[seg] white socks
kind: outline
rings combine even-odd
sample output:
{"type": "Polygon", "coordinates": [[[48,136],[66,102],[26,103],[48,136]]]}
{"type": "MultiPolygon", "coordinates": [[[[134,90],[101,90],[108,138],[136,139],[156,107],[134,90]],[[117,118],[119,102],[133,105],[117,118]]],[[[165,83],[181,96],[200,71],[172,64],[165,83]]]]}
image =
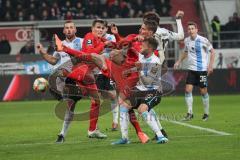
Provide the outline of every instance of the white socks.
{"type": "MultiPolygon", "coordinates": [[[[193,108],[192,110],[193,100],[192,93],[185,93],[185,100],[187,105],[188,111],[188,113],[193,114],[193,108]]],[[[202,100],[204,108],[204,113],[209,115],[209,96],[207,92],[206,94],[202,95],[202,100]]]]}
{"type": "Polygon", "coordinates": [[[148,111],[146,111],[141,114],[144,120],[150,127],[155,133],[158,137],[164,137],[161,132],[159,126],[158,128],[158,124],[157,124],[155,116],[151,115],[148,111]]]}
{"type": "Polygon", "coordinates": [[[204,108],[204,113],[208,115],[209,115],[209,96],[207,92],[205,95],[202,95],[202,100],[204,108]]]}
{"type": "Polygon", "coordinates": [[[61,132],[59,133],[63,135],[63,137],[65,137],[69,127],[74,115],[75,104],[77,104],[72,100],[67,100],[67,103],[68,105],[66,109],[64,120],[61,132]]]}
{"type": "Polygon", "coordinates": [[[117,101],[112,101],[111,104],[111,108],[113,116],[113,123],[118,124],[119,109],[119,107],[117,103],[115,102],[117,101]]]}
{"type": "Polygon", "coordinates": [[[193,110],[192,106],[193,104],[193,100],[192,93],[185,93],[185,99],[188,110],[188,113],[193,114],[193,110]]]}
{"type": "Polygon", "coordinates": [[[128,131],[129,117],[128,109],[122,105],[120,105],[120,125],[122,137],[124,139],[129,139],[128,135],[128,131]]]}
{"type": "Polygon", "coordinates": [[[160,130],[164,129],[162,127],[158,116],[154,110],[155,109],[152,109],[148,112],[150,112],[151,116],[155,117],[155,119],[160,130]]]}

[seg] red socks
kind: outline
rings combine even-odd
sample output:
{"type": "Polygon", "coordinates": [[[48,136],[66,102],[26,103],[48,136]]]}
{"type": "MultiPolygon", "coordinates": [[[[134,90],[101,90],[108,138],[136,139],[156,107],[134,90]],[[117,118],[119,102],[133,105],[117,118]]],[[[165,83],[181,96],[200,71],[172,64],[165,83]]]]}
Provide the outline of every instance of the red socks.
{"type": "Polygon", "coordinates": [[[128,114],[129,112],[129,118],[131,123],[134,127],[136,131],[136,133],[142,132],[141,128],[138,122],[134,111],[133,110],[129,110],[128,114]]]}
{"type": "Polygon", "coordinates": [[[96,130],[97,126],[97,124],[99,113],[100,103],[96,103],[95,100],[91,100],[90,116],[90,122],[89,131],[92,131],[96,130]]]}

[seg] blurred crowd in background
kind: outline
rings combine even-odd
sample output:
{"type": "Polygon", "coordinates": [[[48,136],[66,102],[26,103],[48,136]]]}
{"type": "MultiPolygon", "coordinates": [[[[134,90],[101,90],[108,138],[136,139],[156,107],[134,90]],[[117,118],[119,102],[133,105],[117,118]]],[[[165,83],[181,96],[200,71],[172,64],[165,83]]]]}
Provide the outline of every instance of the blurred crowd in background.
{"type": "Polygon", "coordinates": [[[169,14],[171,9],[170,0],[40,0],[0,0],[0,21],[23,21],[46,20],[60,20],[83,19],[106,18],[122,18],[141,17],[145,11],[155,11],[161,15],[159,16],[169,16],[169,14]]]}
{"type": "Polygon", "coordinates": [[[222,25],[221,24],[221,18],[217,17],[219,16],[214,16],[211,22],[212,22],[211,24],[213,36],[212,37],[213,43],[213,47],[216,48],[239,48],[240,46],[240,18],[239,16],[235,11],[232,16],[229,17],[229,21],[226,24],[222,25]]]}

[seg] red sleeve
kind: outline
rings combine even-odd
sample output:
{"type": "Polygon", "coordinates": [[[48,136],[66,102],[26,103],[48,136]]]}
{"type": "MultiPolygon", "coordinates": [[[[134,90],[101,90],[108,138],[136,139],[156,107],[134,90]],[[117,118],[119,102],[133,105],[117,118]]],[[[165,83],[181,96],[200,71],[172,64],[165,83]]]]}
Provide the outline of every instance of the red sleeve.
{"type": "Polygon", "coordinates": [[[131,34],[126,37],[124,38],[128,41],[134,41],[134,40],[137,35],[138,34],[131,34]]]}
{"type": "Polygon", "coordinates": [[[129,41],[133,41],[134,39],[137,35],[138,34],[131,34],[125,37],[120,36],[120,34],[116,34],[114,35],[116,39],[116,43],[117,42],[124,40],[129,41]]]}
{"type": "Polygon", "coordinates": [[[82,50],[87,53],[96,53],[98,54],[104,50],[104,48],[105,44],[102,42],[98,43],[100,44],[96,44],[97,42],[96,37],[94,37],[92,33],[89,33],[85,35],[83,42],[83,48],[82,50]]]}
{"type": "Polygon", "coordinates": [[[158,58],[159,56],[158,50],[155,50],[154,53],[158,58]]]}
{"type": "Polygon", "coordinates": [[[102,37],[101,40],[102,42],[106,42],[108,40],[106,38],[102,37]]]}

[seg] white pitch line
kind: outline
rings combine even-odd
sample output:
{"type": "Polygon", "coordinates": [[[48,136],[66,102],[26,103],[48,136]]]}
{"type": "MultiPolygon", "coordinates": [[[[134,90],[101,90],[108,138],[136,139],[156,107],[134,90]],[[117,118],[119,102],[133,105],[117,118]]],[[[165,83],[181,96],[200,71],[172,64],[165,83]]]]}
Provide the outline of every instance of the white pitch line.
{"type": "Polygon", "coordinates": [[[184,126],[191,128],[198,129],[198,130],[202,130],[213,133],[223,136],[228,136],[233,134],[221,131],[218,131],[214,129],[201,127],[200,126],[192,125],[190,124],[177,121],[165,119],[161,119],[175,124],[176,124],[184,126]]]}

